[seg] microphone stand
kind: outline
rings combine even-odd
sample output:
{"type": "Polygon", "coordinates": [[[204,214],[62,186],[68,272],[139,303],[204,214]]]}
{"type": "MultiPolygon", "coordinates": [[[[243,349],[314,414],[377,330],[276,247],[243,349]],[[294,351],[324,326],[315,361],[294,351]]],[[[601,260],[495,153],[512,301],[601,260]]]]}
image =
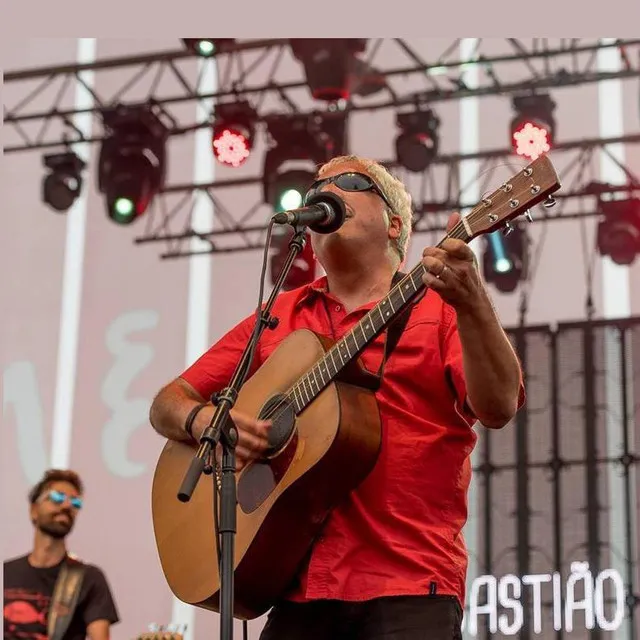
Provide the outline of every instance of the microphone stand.
{"type": "MultiPolygon", "coordinates": [[[[245,381],[255,348],[265,328],[275,329],[279,321],[269,313],[295,260],[306,244],[306,227],[295,226],[293,236],[289,243],[289,252],[269,298],[259,316],[259,324],[246,346],[229,385],[223,391],[212,396],[212,402],[216,407],[212,420],[200,439],[200,445],[185,475],[177,497],[183,502],[189,501],[202,473],[211,473],[214,466],[206,464],[214,453],[216,445],[220,443],[223,449],[221,472],[220,505],[220,517],[219,528],[221,556],[219,560],[220,590],[220,640],[231,640],[233,636],[234,572],[234,551],[236,527],[236,506],[237,502],[235,470],[236,459],[235,450],[238,439],[238,431],[229,414],[245,381]]],[[[214,499],[216,489],[214,477],[214,499]]]]}

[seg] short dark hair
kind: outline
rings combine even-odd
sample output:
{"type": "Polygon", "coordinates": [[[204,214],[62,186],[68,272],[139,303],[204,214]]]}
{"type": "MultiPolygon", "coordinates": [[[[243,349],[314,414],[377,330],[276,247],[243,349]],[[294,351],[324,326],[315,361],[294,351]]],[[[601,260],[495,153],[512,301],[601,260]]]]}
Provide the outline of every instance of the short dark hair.
{"type": "Polygon", "coordinates": [[[79,494],[83,494],[84,488],[82,481],[77,473],[71,470],[55,469],[49,469],[44,474],[42,478],[29,492],[28,496],[30,504],[34,504],[47,487],[53,483],[62,481],[67,482],[75,487],[79,494]]]}

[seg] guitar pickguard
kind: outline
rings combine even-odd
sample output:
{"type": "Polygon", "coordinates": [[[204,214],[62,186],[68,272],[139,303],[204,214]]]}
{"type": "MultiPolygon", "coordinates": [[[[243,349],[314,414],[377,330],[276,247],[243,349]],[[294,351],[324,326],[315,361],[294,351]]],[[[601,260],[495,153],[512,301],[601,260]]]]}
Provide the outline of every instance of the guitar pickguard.
{"type": "Polygon", "coordinates": [[[286,445],[290,439],[294,431],[296,418],[295,409],[292,403],[285,394],[276,394],[267,401],[262,408],[257,419],[264,420],[271,420],[272,424],[268,431],[268,437],[269,447],[266,452],[265,458],[270,458],[276,456],[286,445]]]}
{"type": "Polygon", "coordinates": [[[294,430],[292,436],[283,451],[278,455],[272,458],[255,461],[244,470],[237,481],[237,495],[238,505],[244,513],[249,514],[258,509],[275,489],[291,464],[298,446],[298,433],[294,430]]]}

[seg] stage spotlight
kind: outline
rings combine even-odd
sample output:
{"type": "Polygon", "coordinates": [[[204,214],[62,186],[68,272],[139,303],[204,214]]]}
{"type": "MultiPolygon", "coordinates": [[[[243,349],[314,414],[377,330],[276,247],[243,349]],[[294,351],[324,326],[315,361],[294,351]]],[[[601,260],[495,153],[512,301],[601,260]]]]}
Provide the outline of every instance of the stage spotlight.
{"type": "Polygon", "coordinates": [[[354,86],[354,81],[357,77],[359,68],[357,54],[364,52],[366,47],[367,39],[358,38],[326,39],[310,39],[290,39],[290,44],[293,55],[301,62],[304,68],[308,87],[314,99],[332,102],[349,99],[354,86]]]}
{"type": "Polygon", "coordinates": [[[424,172],[437,156],[439,145],[439,136],[438,132],[440,121],[433,111],[427,108],[421,109],[411,112],[397,114],[397,124],[401,131],[396,138],[395,143],[396,157],[399,164],[408,170],[414,172],[424,172]]]}
{"type": "Polygon", "coordinates": [[[513,292],[519,283],[527,278],[528,274],[529,254],[529,238],[522,223],[514,223],[512,231],[506,235],[501,230],[484,236],[484,250],[482,258],[483,273],[486,282],[492,284],[500,291],[506,293],[513,292]]]}
{"type": "Polygon", "coordinates": [[[214,115],[215,119],[212,132],[212,146],[214,155],[221,164],[234,167],[238,167],[246,161],[250,154],[253,144],[257,114],[255,110],[246,100],[235,103],[225,103],[216,105],[214,115]]]}
{"type": "Polygon", "coordinates": [[[187,49],[202,57],[211,57],[217,53],[228,43],[232,43],[236,40],[232,38],[186,38],[181,39],[187,49]]]}
{"type": "Polygon", "coordinates": [[[517,112],[511,123],[510,128],[511,142],[514,152],[530,160],[535,160],[541,155],[548,152],[552,149],[555,135],[555,122],[553,115],[555,104],[548,94],[533,94],[535,95],[517,96],[513,98],[513,108],[517,112]]]}
{"type": "Polygon", "coordinates": [[[145,213],[153,198],[164,185],[166,169],[166,152],[165,148],[168,128],[160,118],[161,114],[150,105],[120,105],[102,112],[106,135],[100,151],[98,171],[98,187],[100,192],[105,194],[108,215],[117,224],[129,224],[145,213]]]}
{"type": "Polygon", "coordinates": [[[62,212],[67,211],[73,204],[81,192],[83,182],[81,173],[87,164],[74,153],[72,151],[43,156],[43,165],[51,171],[45,177],[42,184],[42,197],[43,201],[57,211],[62,212]]]}
{"type": "Polygon", "coordinates": [[[597,234],[597,246],[601,255],[610,257],[613,262],[620,265],[631,265],[640,252],[640,199],[634,198],[633,199],[600,201],[599,205],[603,217],[598,225],[597,234]]]}
{"type": "Polygon", "coordinates": [[[270,202],[275,212],[288,211],[302,206],[305,193],[314,180],[315,175],[314,171],[301,169],[294,169],[278,173],[273,179],[271,183],[270,196],[270,202]]]}
{"type": "Polygon", "coordinates": [[[263,192],[264,202],[271,205],[275,211],[287,210],[301,206],[304,193],[313,180],[318,166],[333,157],[345,153],[346,139],[346,115],[338,111],[319,114],[304,115],[270,116],[266,120],[271,145],[265,156],[263,171],[263,192]]]}

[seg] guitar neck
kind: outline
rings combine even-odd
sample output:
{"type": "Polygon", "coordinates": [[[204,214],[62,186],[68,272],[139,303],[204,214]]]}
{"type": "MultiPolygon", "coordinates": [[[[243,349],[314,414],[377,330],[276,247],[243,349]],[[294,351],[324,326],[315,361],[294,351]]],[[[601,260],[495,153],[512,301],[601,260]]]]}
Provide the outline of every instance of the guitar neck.
{"type": "MultiPolygon", "coordinates": [[[[426,270],[420,263],[390,290],[388,295],[379,302],[342,338],[333,345],[316,365],[296,382],[286,394],[298,415],[338,374],[356,356],[399,315],[426,286],[422,279],[426,270]]],[[[467,243],[476,236],[493,232],[546,198],[545,206],[550,207],[556,202],[549,195],[560,188],[560,181],[552,164],[546,156],[540,156],[481,201],[449,231],[438,247],[448,238],[457,238],[467,243]]]]}
{"type": "MultiPolygon", "coordinates": [[[[295,408],[296,414],[301,413],[317,396],[326,386],[332,382],[344,367],[356,357],[426,288],[423,279],[426,270],[421,262],[393,286],[387,295],[376,304],[355,326],[330,348],[320,360],[290,388],[286,395],[295,408]]],[[[439,244],[449,237],[461,239],[467,243],[471,237],[462,219],[439,244]]]]}

